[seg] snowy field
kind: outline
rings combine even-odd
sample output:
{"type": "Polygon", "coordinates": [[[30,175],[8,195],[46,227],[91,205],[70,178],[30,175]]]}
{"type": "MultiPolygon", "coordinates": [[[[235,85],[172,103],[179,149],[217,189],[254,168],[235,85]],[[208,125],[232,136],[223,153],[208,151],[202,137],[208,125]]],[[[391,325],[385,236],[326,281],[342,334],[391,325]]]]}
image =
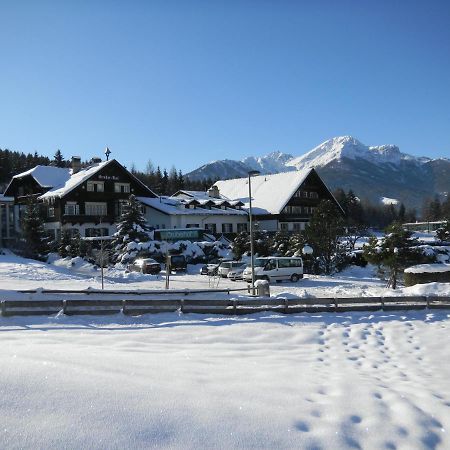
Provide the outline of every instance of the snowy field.
{"type": "Polygon", "coordinates": [[[106,317],[0,318],[1,345],[0,350],[0,449],[38,448],[141,449],[147,448],[218,449],[241,448],[360,449],[450,449],[450,375],[449,316],[447,312],[410,312],[403,314],[332,314],[288,316],[261,314],[244,317],[155,315],[132,318],[117,316],[106,317]]]}
{"type": "MultiPolygon", "coordinates": [[[[128,317],[119,314],[105,317],[70,316],[36,317],[0,317],[0,449],[142,449],[153,448],[188,449],[226,449],[241,448],[264,449],[450,449],[450,311],[431,311],[284,315],[264,313],[241,317],[165,314],[128,317]]],[[[12,255],[2,255],[0,259],[0,289],[48,288],[75,289],[100,286],[99,274],[80,264],[70,268],[63,260],[51,265],[22,259],[12,255]]],[[[309,277],[298,283],[284,283],[270,287],[276,295],[364,295],[393,294],[366,269],[353,269],[335,277],[309,277]]],[[[106,289],[150,289],[163,287],[163,278],[109,270],[106,274],[106,289]]],[[[173,276],[172,288],[208,288],[208,277],[198,275],[198,267],[190,267],[190,274],[173,276]]],[[[401,289],[405,293],[449,293],[448,284],[401,289]]],[[[240,287],[246,283],[221,280],[218,287],[240,287]]]]}

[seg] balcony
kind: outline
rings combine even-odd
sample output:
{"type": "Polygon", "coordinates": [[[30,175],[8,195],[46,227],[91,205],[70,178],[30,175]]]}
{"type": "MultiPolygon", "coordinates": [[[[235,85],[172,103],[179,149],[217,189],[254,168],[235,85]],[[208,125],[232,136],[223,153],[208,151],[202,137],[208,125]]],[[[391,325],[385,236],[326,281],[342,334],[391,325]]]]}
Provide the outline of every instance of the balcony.
{"type": "Polygon", "coordinates": [[[110,214],[105,216],[91,215],[77,214],[79,215],[71,214],[63,214],[61,219],[62,223],[70,223],[73,225],[77,224],[90,223],[98,224],[102,223],[106,223],[113,224],[117,220],[115,216],[110,214]]]}

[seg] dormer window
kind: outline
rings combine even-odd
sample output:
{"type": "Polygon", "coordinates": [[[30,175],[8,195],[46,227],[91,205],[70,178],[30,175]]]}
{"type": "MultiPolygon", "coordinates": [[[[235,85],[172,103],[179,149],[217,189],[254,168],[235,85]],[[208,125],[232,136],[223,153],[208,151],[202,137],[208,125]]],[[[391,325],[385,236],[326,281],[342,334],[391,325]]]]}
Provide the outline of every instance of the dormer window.
{"type": "Polygon", "coordinates": [[[87,184],[87,191],[90,192],[104,192],[104,182],[102,181],[88,181],[87,184]]]}

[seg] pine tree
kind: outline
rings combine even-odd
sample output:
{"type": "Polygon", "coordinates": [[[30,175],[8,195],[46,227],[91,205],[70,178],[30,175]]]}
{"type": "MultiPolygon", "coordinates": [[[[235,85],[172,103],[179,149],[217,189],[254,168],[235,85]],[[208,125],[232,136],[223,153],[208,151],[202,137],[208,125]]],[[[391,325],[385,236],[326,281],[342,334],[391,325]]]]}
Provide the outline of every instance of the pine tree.
{"type": "Polygon", "coordinates": [[[149,241],[149,237],[148,233],[149,229],[147,222],[141,210],[141,205],[136,199],[132,194],[124,208],[124,211],[117,226],[117,231],[114,235],[112,246],[114,253],[112,257],[113,261],[127,262],[129,258],[127,246],[134,241],[136,243],[149,241]]]}
{"type": "Polygon", "coordinates": [[[333,202],[329,200],[324,200],[319,203],[312,216],[309,225],[305,231],[305,237],[308,243],[314,249],[314,255],[318,258],[319,266],[319,270],[329,274],[333,272],[336,268],[338,260],[344,251],[344,249],[340,242],[340,237],[344,235],[344,231],[345,223],[341,213],[333,202]]]}
{"type": "Polygon", "coordinates": [[[237,234],[232,243],[232,249],[234,257],[238,260],[240,260],[245,253],[250,252],[250,240],[249,233],[245,231],[244,231],[237,234]]]}
{"type": "Polygon", "coordinates": [[[270,247],[271,255],[278,256],[290,256],[290,250],[291,252],[290,243],[291,245],[289,234],[283,231],[278,231],[273,238],[270,247]]]}
{"type": "Polygon", "coordinates": [[[450,220],[447,220],[445,224],[437,230],[436,231],[436,235],[439,240],[446,242],[450,242],[450,220]]]}
{"type": "Polygon", "coordinates": [[[402,270],[408,266],[422,262],[428,262],[427,257],[420,252],[417,247],[417,239],[412,237],[412,233],[404,229],[400,223],[394,223],[386,229],[386,233],[384,237],[379,239],[373,237],[369,241],[368,245],[364,247],[364,256],[367,261],[378,266],[381,272],[386,271],[389,277],[389,286],[396,289],[398,279],[402,270]]]}
{"type": "Polygon", "coordinates": [[[63,258],[68,257],[70,254],[71,237],[70,233],[66,230],[63,230],[61,236],[61,237],[58,248],[58,254],[63,258]]]}
{"type": "Polygon", "coordinates": [[[53,166],[62,168],[65,167],[65,161],[63,156],[61,150],[58,149],[55,154],[54,157],[52,164],[53,166]]]}
{"type": "Polygon", "coordinates": [[[22,221],[22,231],[26,246],[24,252],[27,257],[40,260],[45,260],[49,252],[49,239],[46,234],[43,221],[38,203],[35,200],[31,199],[27,203],[22,221]]]}

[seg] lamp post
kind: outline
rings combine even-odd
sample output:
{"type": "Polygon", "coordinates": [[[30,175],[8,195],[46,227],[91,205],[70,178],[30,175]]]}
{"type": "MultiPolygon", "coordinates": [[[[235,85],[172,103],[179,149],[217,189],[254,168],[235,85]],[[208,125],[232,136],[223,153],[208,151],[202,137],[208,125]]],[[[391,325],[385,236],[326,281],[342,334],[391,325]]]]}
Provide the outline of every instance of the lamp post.
{"type": "MultiPolygon", "coordinates": [[[[302,253],[304,256],[311,256],[313,253],[313,248],[307,244],[306,244],[303,246],[302,253]]],[[[308,272],[310,268],[308,266],[308,272]]]]}
{"type": "Polygon", "coordinates": [[[253,170],[248,172],[248,176],[249,198],[249,218],[250,238],[250,242],[251,264],[251,272],[252,280],[251,284],[252,290],[252,295],[255,295],[255,284],[254,261],[254,248],[253,237],[252,214],[252,205],[251,182],[251,177],[261,174],[258,170],[253,170]]]}

